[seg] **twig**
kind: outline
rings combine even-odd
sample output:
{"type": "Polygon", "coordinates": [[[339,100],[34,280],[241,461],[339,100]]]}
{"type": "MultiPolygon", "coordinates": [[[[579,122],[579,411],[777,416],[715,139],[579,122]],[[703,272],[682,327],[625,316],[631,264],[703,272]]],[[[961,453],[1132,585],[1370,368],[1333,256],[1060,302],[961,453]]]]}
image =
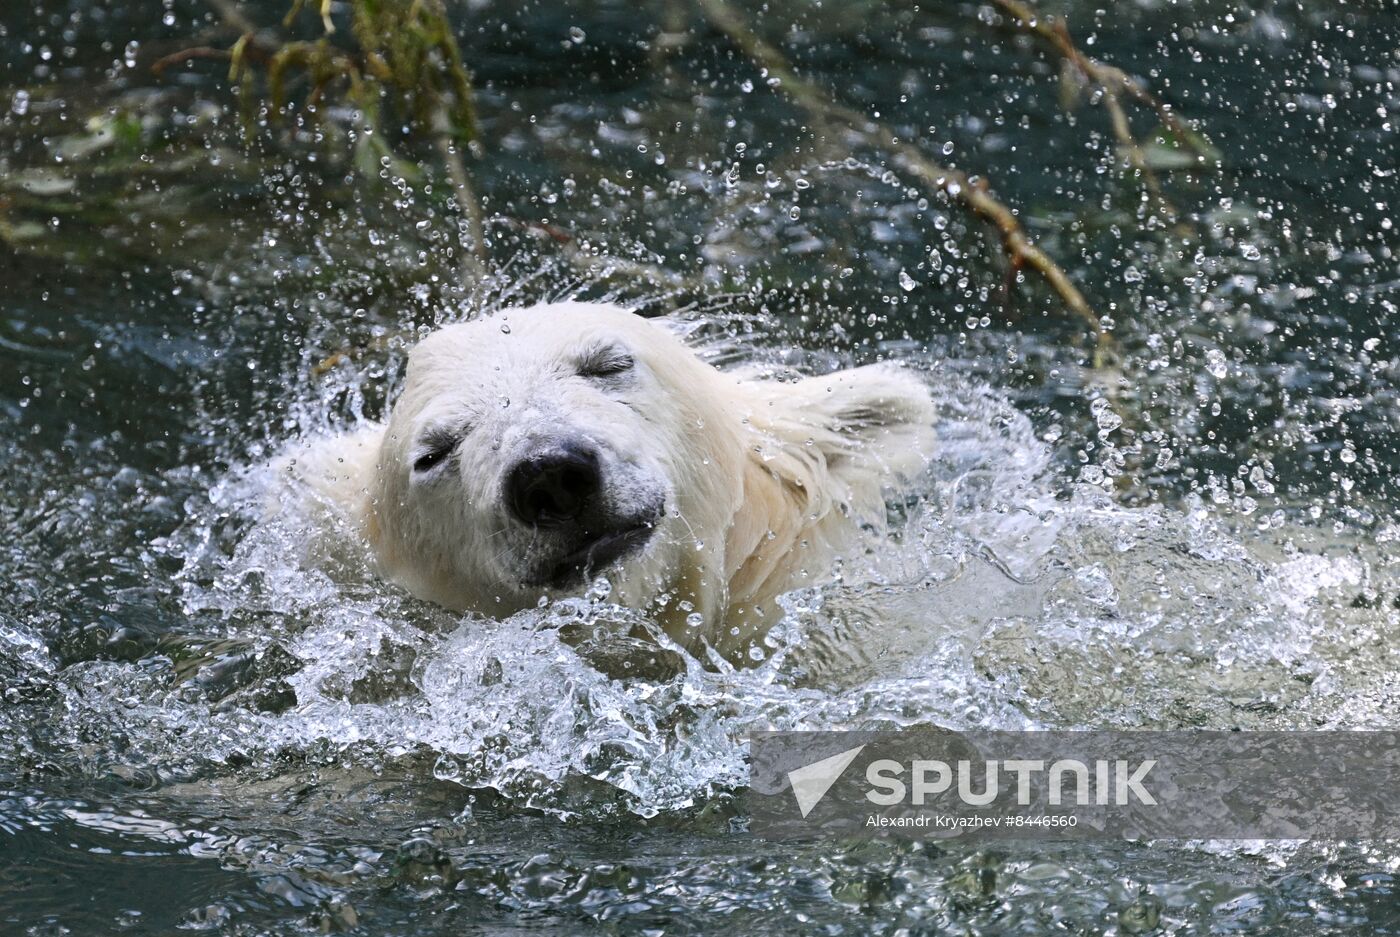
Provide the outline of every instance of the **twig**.
{"type": "Polygon", "coordinates": [[[566,230],[556,225],[540,221],[518,221],[518,225],[528,230],[537,230],[544,234],[554,243],[560,245],[570,244],[574,239],[573,235],[566,230]]]}
{"type": "MultiPolygon", "coordinates": [[[[469,289],[485,277],[489,258],[484,215],[461,151],[458,130],[464,130],[468,136],[475,137],[475,115],[471,97],[472,91],[455,44],[449,35],[436,48],[448,62],[462,127],[458,128],[442,99],[436,100],[428,122],[431,138],[449,178],[454,200],[465,220],[470,246],[460,251],[462,287],[469,289]]],[[[235,72],[250,51],[254,60],[267,65],[275,99],[280,72],[290,61],[289,50],[307,48],[307,43],[290,43],[282,47],[264,38],[259,27],[243,14],[234,0],[206,0],[228,26],[240,32],[240,38],[233,50],[224,51],[204,48],[186,50],[157,62],[157,69],[190,58],[232,58],[235,72]]],[[[384,79],[388,68],[373,48],[364,45],[361,58],[340,50],[326,51],[335,69],[350,81],[352,88],[360,87],[362,74],[384,79]]],[[[323,0],[319,5],[326,33],[335,32],[329,18],[330,3],[323,0]]],[[[313,105],[319,100],[325,82],[319,79],[313,82],[310,100],[313,105]]],[[[287,17],[289,23],[304,6],[304,2],[295,3],[287,17]]],[[[362,45],[370,41],[361,36],[362,45]]]]}
{"type": "Polygon", "coordinates": [[[232,57],[230,50],[210,47],[195,47],[178,51],[160,58],[151,65],[151,71],[158,77],[162,77],[165,70],[170,67],[193,59],[212,59],[225,61],[232,57]]]}
{"type": "Polygon", "coordinates": [[[208,2],[228,25],[242,33],[247,34],[258,32],[258,27],[243,14],[234,0],[208,0],[208,2]]]}
{"type": "Polygon", "coordinates": [[[1085,55],[1075,44],[1064,21],[1040,12],[1021,0],[991,0],[994,4],[1035,35],[1045,41],[1088,80],[1102,90],[1118,137],[1130,154],[1142,159],[1141,149],[1132,137],[1119,97],[1119,92],[1125,93],[1156,112],[1160,121],[1175,134],[1182,144],[1193,149],[1202,163],[1211,160],[1214,154],[1202,144],[1196,132],[1179,117],[1169,105],[1159,99],[1121,69],[1085,55]]]}
{"type": "Polygon", "coordinates": [[[1060,297],[1068,309],[1083,321],[1095,339],[1097,364],[1111,338],[1102,328],[1098,316],[1061,267],[1029,239],[1013,211],[991,194],[985,181],[934,162],[917,147],[902,140],[886,126],[856,110],[839,103],[796,74],[781,52],[751,31],[726,0],[698,0],[707,18],[766,73],[771,83],[801,107],[823,120],[833,118],[849,124],[890,154],[903,169],[962,204],[997,228],[1013,265],[1025,265],[1035,270],[1060,297]]]}
{"type": "Polygon", "coordinates": [[[1104,104],[1110,115],[1110,122],[1121,149],[1128,162],[1138,171],[1149,194],[1156,202],[1164,215],[1170,220],[1177,217],[1177,210],[1166,197],[1155,173],[1150,166],[1140,145],[1132,133],[1131,125],[1116,92],[1105,86],[1101,86],[1104,104]]]}
{"type": "Polygon", "coordinates": [[[446,115],[439,113],[438,118],[438,132],[435,137],[435,145],[446,168],[453,187],[454,200],[466,221],[471,242],[470,250],[462,250],[462,277],[466,288],[479,281],[485,276],[489,259],[485,230],[485,219],[458,144],[446,129],[446,115]]]}
{"type": "Polygon", "coordinates": [[[1130,122],[1119,97],[1119,90],[1132,80],[1120,71],[1083,55],[1074,43],[1064,22],[1046,17],[1018,0],[992,0],[1001,8],[1037,36],[1048,41],[1057,52],[1088,81],[1098,86],[1122,155],[1139,174],[1149,194],[1168,218],[1177,217],[1176,208],[1166,199],[1160,184],[1132,130],[1130,122]]]}
{"type": "Polygon", "coordinates": [[[681,0],[664,0],[660,27],[652,42],[651,57],[652,67],[659,70],[670,66],[670,60],[685,47],[690,40],[690,34],[687,28],[687,9],[681,0]]]}

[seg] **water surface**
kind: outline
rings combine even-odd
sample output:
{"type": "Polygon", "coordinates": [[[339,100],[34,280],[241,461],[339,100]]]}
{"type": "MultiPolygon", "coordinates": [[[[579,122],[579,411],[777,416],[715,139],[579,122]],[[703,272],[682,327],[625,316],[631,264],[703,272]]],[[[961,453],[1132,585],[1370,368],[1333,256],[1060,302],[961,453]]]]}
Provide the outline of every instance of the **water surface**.
{"type": "MultiPolygon", "coordinates": [[[[809,76],[952,165],[986,176],[1087,293],[1119,343],[1113,366],[1093,370],[1080,328],[1032,278],[1008,296],[996,239],[858,140],[804,133],[808,120],[697,18],[667,61],[652,52],[658,19],[629,3],[461,4],[453,18],[478,84],[484,151],[473,162],[501,274],[471,293],[459,288],[455,217],[444,187],[413,170],[431,154],[396,140],[404,159],[365,179],[347,153],[284,120],[248,145],[219,63],[150,72],[154,60],[193,43],[224,42],[195,2],[24,0],[0,13],[0,579],[0,933],[688,933],[1391,933],[1400,929],[1394,844],[763,843],[744,833],[745,734],[758,728],[989,727],[1393,728],[1400,705],[1397,523],[1396,122],[1400,114],[1400,15],[1383,3],[1065,5],[1084,47],[1143,77],[1222,150],[1220,171],[1162,174],[1178,223],[1147,222],[1139,184],[1120,173],[1106,116],[1088,100],[1066,111],[1058,66],[970,5],[770,4],[761,25],[809,76]],[[927,373],[939,405],[940,454],[895,541],[846,559],[836,583],[787,597],[786,619],[748,669],[688,661],[678,673],[611,635],[631,621],[602,590],[501,622],[462,619],[371,580],[336,582],[296,564],[301,532],[256,522],[265,459],[290,439],[381,414],[414,331],[497,304],[561,296],[614,297],[686,316],[723,345],[719,359],[816,370],[893,355],[927,373]],[[349,359],[318,377],[316,364],[345,349],[349,359]]],[[[274,24],[281,5],[260,1],[248,14],[274,24]]]]}

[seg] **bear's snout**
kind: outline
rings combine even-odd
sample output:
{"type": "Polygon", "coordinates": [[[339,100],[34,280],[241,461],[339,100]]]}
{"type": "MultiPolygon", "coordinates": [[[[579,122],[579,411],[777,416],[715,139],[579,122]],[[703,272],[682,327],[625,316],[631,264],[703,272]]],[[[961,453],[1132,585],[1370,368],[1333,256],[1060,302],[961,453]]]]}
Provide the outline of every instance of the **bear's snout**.
{"type": "Polygon", "coordinates": [[[598,496],[601,486],[598,451],[591,444],[580,440],[551,441],[544,449],[534,451],[519,461],[508,471],[505,482],[505,499],[508,509],[515,518],[528,526],[545,529],[562,527],[576,520],[598,496]]]}
{"type": "Polygon", "coordinates": [[[642,549],[650,542],[665,508],[663,488],[587,437],[559,436],[537,440],[507,471],[501,487],[505,510],[517,526],[516,574],[524,585],[569,588],[642,549]]]}

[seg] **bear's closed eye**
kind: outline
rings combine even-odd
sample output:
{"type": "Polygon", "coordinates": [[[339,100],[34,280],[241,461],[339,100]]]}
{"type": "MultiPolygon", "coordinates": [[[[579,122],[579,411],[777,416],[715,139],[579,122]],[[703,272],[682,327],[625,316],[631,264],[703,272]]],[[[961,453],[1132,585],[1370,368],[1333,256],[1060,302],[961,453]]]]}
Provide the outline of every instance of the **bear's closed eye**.
{"type": "Polygon", "coordinates": [[[413,462],[413,469],[415,473],[421,474],[430,471],[450,457],[463,437],[447,433],[432,433],[425,438],[420,449],[420,453],[413,462]]]}
{"type": "Polygon", "coordinates": [[[631,370],[634,365],[633,356],[625,350],[616,346],[600,346],[585,353],[577,362],[577,372],[580,376],[597,378],[617,376],[631,370]]]}

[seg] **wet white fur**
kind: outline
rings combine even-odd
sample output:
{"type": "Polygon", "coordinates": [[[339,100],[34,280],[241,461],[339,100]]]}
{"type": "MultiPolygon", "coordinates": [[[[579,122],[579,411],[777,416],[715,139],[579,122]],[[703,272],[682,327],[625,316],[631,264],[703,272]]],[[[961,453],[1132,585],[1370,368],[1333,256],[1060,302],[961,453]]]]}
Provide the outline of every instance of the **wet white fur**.
{"type": "Polygon", "coordinates": [[[312,442],[278,463],[289,483],[274,501],[278,508],[312,509],[312,556],[323,562],[359,550],[380,574],[441,605],[499,616],[536,604],[544,590],[513,582],[512,566],[531,546],[528,531],[508,518],[501,500],[502,477],[515,455],[541,434],[566,430],[592,440],[605,452],[605,472],[625,501],[631,488],[663,487],[667,508],[646,548],[607,573],[615,601],[652,611],[671,637],[696,650],[705,642],[731,657],[778,618],[775,596],[827,574],[834,556],[851,543],[861,524],[883,525],[885,489],[922,471],[932,447],[932,403],[923,383],[894,364],[879,364],[788,382],[765,381],[712,368],[669,329],[612,305],[565,302],[505,311],[431,334],[411,352],[405,386],[386,425],[312,442]],[[422,485],[411,471],[425,430],[458,422],[472,425],[446,480],[422,485]],[[602,386],[579,377],[569,363],[584,349],[599,342],[624,345],[637,362],[625,386],[602,386]]]}

